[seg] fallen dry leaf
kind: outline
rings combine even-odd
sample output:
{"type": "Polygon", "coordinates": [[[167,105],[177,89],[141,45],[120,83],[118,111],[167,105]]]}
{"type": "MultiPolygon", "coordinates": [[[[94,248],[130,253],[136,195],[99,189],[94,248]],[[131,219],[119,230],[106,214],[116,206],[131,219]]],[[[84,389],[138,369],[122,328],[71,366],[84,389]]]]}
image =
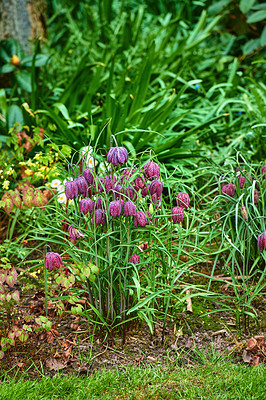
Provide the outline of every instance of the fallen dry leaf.
{"type": "Polygon", "coordinates": [[[66,367],[66,365],[63,361],[59,359],[55,359],[54,357],[50,357],[50,358],[46,360],[46,364],[49,369],[57,371],[62,369],[66,367]]]}

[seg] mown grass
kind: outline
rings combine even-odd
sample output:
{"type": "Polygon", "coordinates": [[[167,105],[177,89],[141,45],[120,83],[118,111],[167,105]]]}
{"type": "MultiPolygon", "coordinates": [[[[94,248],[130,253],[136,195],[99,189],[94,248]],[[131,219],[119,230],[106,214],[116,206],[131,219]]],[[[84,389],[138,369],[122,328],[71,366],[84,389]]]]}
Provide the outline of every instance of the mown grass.
{"type": "Polygon", "coordinates": [[[88,399],[162,399],[189,399],[242,400],[262,400],[266,398],[266,388],[265,384],[266,370],[264,366],[252,367],[221,362],[217,364],[211,363],[190,368],[173,367],[169,366],[163,368],[158,366],[154,368],[148,367],[129,367],[122,371],[111,371],[101,370],[90,376],[83,378],[77,375],[70,376],[56,376],[52,378],[44,375],[40,381],[22,379],[8,381],[4,379],[0,388],[0,400],[20,400],[73,399],[77,400],[88,399]]]}

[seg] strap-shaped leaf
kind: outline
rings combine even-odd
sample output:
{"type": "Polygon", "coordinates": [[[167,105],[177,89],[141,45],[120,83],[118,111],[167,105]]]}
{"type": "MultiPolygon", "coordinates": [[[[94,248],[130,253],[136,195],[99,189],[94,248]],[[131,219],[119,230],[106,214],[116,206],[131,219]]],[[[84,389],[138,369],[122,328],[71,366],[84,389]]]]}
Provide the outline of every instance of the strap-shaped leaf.
{"type": "Polygon", "coordinates": [[[12,210],[14,205],[11,197],[9,192],[6,192],[2,197],[1,201],[4,203],[2,203],[2,207],[6,212],[8,214],[10,214],[12,210]]]}

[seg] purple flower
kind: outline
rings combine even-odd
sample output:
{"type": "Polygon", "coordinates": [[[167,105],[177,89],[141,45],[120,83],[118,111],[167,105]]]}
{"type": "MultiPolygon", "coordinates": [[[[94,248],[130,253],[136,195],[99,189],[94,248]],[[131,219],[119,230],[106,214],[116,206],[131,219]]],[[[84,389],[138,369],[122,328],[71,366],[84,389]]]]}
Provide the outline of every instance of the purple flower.
{"type": "Polygon", "coordinates": [[[149,185],[147,188],[146,186],[142,189],[141,193],[142,197],[146,197],[149,193],[149,185]]]}
{"type": "Polygon", "coordinates": [[[84,170],[83,174],[85,178],[89,185],[92,185],[94,180],[95,172],[93,169],[89,168],[88,168],[84,170]]]}
{"type": "Polygon", "coordinates": [[[88,213],[92,213],[94,208],[94,205],[93,201],[89,198],[84,198],[86,199],[82,199],[79,204],[79,208],[80,210],[84,215],[88,213]]]}
{"type": "Polygon", "coordinates": [[[121,202],[119,201],[112,201],[111,203],[110,201],[109,208],[109,214],[114,217],[119,216],[121,215],[122,209],[121,202]]]}
{"type": "Polygon", "coordinates": [[[145,188],[144,187],[144,179],[142,177],[138,176],[134,181],[135,185],[137,190],[145,188]]]}
{"type": "Polygon", "coordinates": [[[138,225],[142,226],[143,227],[147,225],[148,223],[148,221],[146,215],[143,211],[137,211],[134,217],[134,226],[137,227],[138,227],[138,225]]]}
{"type": "Polygon", "coordinates": [[[259,193],[255,188],[253,195],[252,193],[252,198],[254,202],[255,205],[257,205],[259,201],[259,193]]]}
{"type": "Polygon", "coordinates": [[[136,208],[135,204],[129,201],[125,203],[123,213],[124,211],[124,215],[127,217],[135,216],[136,212],[136,208]]]}
{"type": "Polygon", "coordinates": [[[222,191],[225,195],[226,194],[231,197],[234,197],[235,191],[235,185],[231,183],[225,185],[222,187],[222,191]]]}
{"type": "Polygon", "coordinates": [[[104,190],[104,179],[101,177],[96,177],[95,182],[95,186],[97,191],[98,190],[101,194],[104,190]]]}
{"type": "Polygon", "coordinates": [[[84,235],[81,231],[70,225],[68,228],[69,236],[70,234],[71,239],[75,240],[84,237],[84,235]]]}
{"type": "Polygon", "coordinates": [[[78,195],[78,187],[76,182],[74,181],[67,181],[65,184],[65,194],[67,199],[72,199],[77,197],[78,195]]]}
{"type": "Polygon", "coordinates": [[[96,209],[93,216],[92,220],[96,227],[97,226],[101,224],[104,225],[106,221],[106,216],[103,210],[101,209],[96,209]]]}
{"type": "Polygon", "coordinates": [[[129,186],[129,187],[124,189],[123,191],[126,197],[127,196],[131,201],[135,201],[136,200],[137,194],[133,187],[129,186]]]}
{"type": "Polygon", "coordinates": [[[88,184],[84,176],[79,176],[78,178],[74,179],[74,183],[75,181],[78,187],[78,193],[85,197],[88,189],[88,184]]]}
{"type": "Polygon", "coordinates": [[[135,254],[130,257],[130,262],[136,265],[140,263],[140,256],[135,254]]]}
{"type": "Polygon", "coordinates": [[[259,251],[261,252],[265,250],[266,250],[266,246],[265,233],[260,233],[262,234],[258,235],[258,241],[259,251]]]}
{"type": "Polygon", "coordinates": [[[241,189],[243,189],[245,185],[245,180],[247,179],[243,176],[239,176],[238,178],[239,182],[239,185],[241,189]]]}
{"type": "Polygon", "coordinates": [[[122,165],[128,161],[128,151],[123,147],[111,147],[107,154],[107,161],[108,163],[112,163],[115,166],[122,165]]]}
{"type": "Polygon", "coordinates": [[[112,179],[108,177],[105,177],[104,186],[105,184],[105,189],[106,193],[109,193],[114,187],[114,183],[112,179]]]}
{"type": "Polygon", "coordinates": [[[262,166],[261,170],[262,178],[265,179],[266,177],[266,165],[265,165],[263,166],[262,166]]]}
{"type": "Polygon", "coordinates": [[[160,197],[162,193],[163,189],[163,183],[161,181],[157,180],[153,180],[150,185],[149,188],[150,194],[152,195],[156,193],[158,197],[160,197]]]}
{"type": "Polygon", "coordinates": [[[46,268],[50,271],[51,271],[55,268],[60,268],[63,264],[63,262],[61,256],[57,253],[52,252],[48,252],[45,257],[45,262],[46,268]]]}
{"type": "Polygon", "coordinates": [[[172,212],[172,218],[174,223],[182,224],[181,223],[183,222],[184,212],[183,207],[173,207],[172,212]]]}
{"type": "Polygon", "coordinates": [[[154,178],[152,177],[159,178],[159,165],[157,163],[153,162],[149,162],[144,165],[144,173],[146,178],[149,179],[154,178]]]}
{"type": "Polygon", "coordinates": [[[176,195],[177,206],[184,208],[186,208],[186,210],[189,206],[189,200],[190,202],[189,195],[187,193],[183,192],[179,192],[177,196],[176,195]]]}
{"type": "Polygon", "coordinates": [[[248,213],[246,207],[243,205],[241,208],[241,214],[245,221],[248,221],[248,213]]]}

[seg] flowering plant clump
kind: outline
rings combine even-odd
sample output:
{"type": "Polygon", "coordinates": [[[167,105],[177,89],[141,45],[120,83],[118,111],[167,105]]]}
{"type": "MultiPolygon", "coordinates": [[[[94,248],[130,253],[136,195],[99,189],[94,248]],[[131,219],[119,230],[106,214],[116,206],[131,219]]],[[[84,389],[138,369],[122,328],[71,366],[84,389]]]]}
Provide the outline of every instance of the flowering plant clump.
{"type": "MultiPolygon", "coordinates": [[[[136,286],[137,281],[139,288],[151,275],[153,283],[146,282],[143,288],[143,293],[156,293],[156,279],[162,279],[158,287],[168,284],[167,275],[162,266],[162,259],[168,253],[162,251],[160,246],[157,251],[150,253],[148,246],[144,247],[140,244],[149,241],[154,247],[158,242],[158,232],[163,237],[162,241],[170,241],[176,229],[180,232],[185,211],[189,205],[189,196],[184,192],[179,200],[182,204],[171,211],[172,207],[164,202],[163,195],[164,183],[160,176],[160,165],[153,161],[146,162],[143,166],[129,168],[126,164],[128,160],[128,151],[123,147],[111,147],[107,154],[106,162],[101,162],[98,156],[93,168],[84,162],[82,172],[76,177],[71,177],[65,181],[64,189],[66,204],[62,204],[62,223],[64,242],[68,256],[75,260],[71,267],[71,271],[84,286],[84,290],[88,291],[88,298],[91,309],[111,324],[118,320],[125,322],[132,309],[140,299],[136,286]],[[155,274],[155,264],[162,272],[155,274]],[[82,266],[82,272],[76,265],[82,266]],[[74,206],[68,207],[72,201],[74,206]],[[104,170],[101,163],[105,165],[104,170]]],[[[65,276],[56,280],[61,283],[67,281],[65,276]]],[[[166,266],[172,269],[172,264],[169,260],[166,266]]],[[[88,157],[96,159],[91,151],[88,157]]],[[[80,168],[72,168],[74,172],[80,168]]],[[[68,284],[74,283],[68,280],[68,284]]]]}

